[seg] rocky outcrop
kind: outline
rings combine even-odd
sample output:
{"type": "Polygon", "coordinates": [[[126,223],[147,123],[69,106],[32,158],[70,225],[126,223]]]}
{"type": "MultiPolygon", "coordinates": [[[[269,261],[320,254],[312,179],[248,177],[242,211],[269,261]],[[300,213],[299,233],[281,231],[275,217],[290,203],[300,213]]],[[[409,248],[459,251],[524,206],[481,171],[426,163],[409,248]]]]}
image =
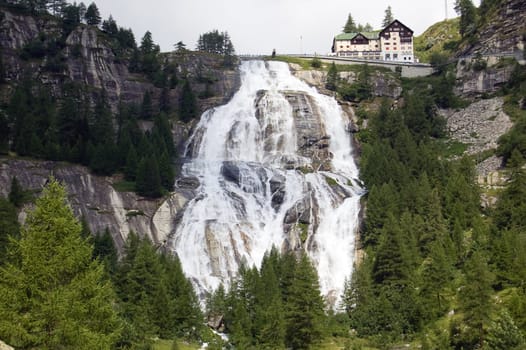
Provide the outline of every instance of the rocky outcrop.
{"type": "Polygon", "coordinates": [[[460,59],[457,65],[456,76],[457,82],[455,88],[456,94],[461,95],[468,98],[477,97],[484,94],[490,94],[497,91],[508,82],[514,69],[514,65],[505,58],[501,58],[497,56],[489,56],[485,57],[471,57],[460,59]]]}
{"type": "MultiPolygon", "coordinates": [[[[372,87],[372,92],[374,96],[381,97],[387,97],[397,99],[401,96],[402,89],[400,80],[391,73],[385,73],[373,70],[370,77],[370,83],[372,87]]],[[[308,84],[317,88],[321,92],[328,95],[332,95],[335,93],[325,88],[326,78],[326,72],[317,70],[304,70],[298,65],[294,64],[290,64],[293,75],[304,81],[308,84]]],[[[339,72],[339,77],[341,80],[351,84],[355,82],[357,78],[357,73],[350,71],[339,72]]]]}
{"type": "Polygon", "coordinates": [[[329,149],[329,137],[325,130],[325,126],[320,115],[320,112],[309,95],[292,91],[284,92],[285,97],[292,107],[294,122],[296,129],[296,138],[298,149],[298,154],[311,160],[310,165],[316,170],[330,170],[330,163],[331,155],[329,149]]]}
{"type": "Polygon", "coordinates": [[[0,195],[7,196],[10,190],[11,179],[16,176],[23,188],[37,195],[48,180],[51,175],[66,185],[69,203],[77,217],[84,217],[91,231],[95,233],[108,229],[112,234],[118,250],[121,251],[127,236],[130,231],[150,237],[153,242],[160,245],[164,243],[168,234],[173,230],[178,212],[182,210],[189,199],[193,196],[193,192],[188,190],[182,190],[172,193],[169,197],[159,200],[148,200],[130,192],[118,192],[113,186],[119,179],[95,176],[89,173],[85,167],[54,162],[7,159],[2,159],[0,167],[0,195]]]}
{"type": "MultiPolygon", "coordinates": [[[[129,73],[127,60],[116,56],[112,48],[111,39],[94,26],[80,25],[67,36],[63,47],[59,49],[58,55],[62,57],[66,69],[59,71],[49,71],[46,67],[48,57],[26,60],[21,58],[22,50],[33,42],[44,42],[61,41],[62,29],[59,23],[50,16],[35,17],[28,14],[12,12],[3,7],[0,18],[0,51],[5,71],[4,78],[9,85],[16,85],[23,75],[29,71],[34,79],[48,86],[56,98],[62,97],[64,93],[63,89],[66,82],[80,83],[96,90],[105,89],[111,107],[115,112],[119,102],[128,103],[140,103],[146,91],[150,91],[154,106],[159,102],[161,90],[153,85],[144,75],[129,73]]],[[[163,61],[176,64],[180,77],[187,76],[195,93],[199,97],[206,89],[208,97],[197,99],[201,111],[226,103],[238,89],[240,82],[239,72],[235,69],[225,69],[222,57],[188,51],[183,54],[171,53],[161,54],[163,61]]],[[[169,97],[175,107],[181,95],[182,83],[169,91],[169,97]]]]}
{"type": "Polygon", "coordinates": [[[0,339],[0,350],[14,350],[14,348],[8,345],[2,341],[0,339]]]}
{"type": "Polygon", "coordinates": [[[498,138],[505,133],[512,127],[512,123],[509,117],[503,110],[503,99],[499,97],[493,99],[481,100],[472,104],[466,108],[457,111],[451,110],[445,110],[441,111],[442,115],[447,119],[447,127],[450,133],[451,138],[458,141],[469,145],[467,152],[469,154],[475,154],[487,150],[496,148],[498,138]]]}
{"type": "Polygon", "coordinates": [[[91,26],[79,26],[70,34],[66,40],[65,56],[67,57],[67,77],[73,81],[79,82],[97,89],[104,89],[107,94],[109,102],[115,109],[119,102],[128,103],[136,103],[142,101],[143,95],[147,91],[157,92],[154,86],[137,75],[130,74],[127,65],[122,62],[118,62],[114,54],[107,41],[102,37],[97,29],[91,26]]]}
{"type": "Polygon", "coordinates": [[[523,0],[504,0],[493,15],[492,13],[483,26],[478,29],[477,40],[476,44],[470,46],[466,46],[458,55],[462,56],[478,53],[485,54],[500,52],[508,52],[521,51],[525,49],[526,19],[526,2],[523,0]]]}

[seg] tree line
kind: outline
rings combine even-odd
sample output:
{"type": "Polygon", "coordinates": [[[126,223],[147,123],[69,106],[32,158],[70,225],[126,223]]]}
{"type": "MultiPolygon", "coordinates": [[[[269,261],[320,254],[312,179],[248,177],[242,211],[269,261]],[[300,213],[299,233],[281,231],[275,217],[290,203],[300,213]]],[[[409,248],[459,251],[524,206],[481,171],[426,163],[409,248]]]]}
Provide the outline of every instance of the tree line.
{"type": "MultiPolygon", "coordinates": [[[[523,218],[526,213],[522,200],[526,186],[523,166],[525,157],[517,137],[521,132],[516,129],[500,140],[500,149],[506,149],[509,181],[494,207],[481,208],[479,188],[475,182],[474,159],[469,157],[450,158],[443,144],[445,122],[437,113],[437,106],[446,107],[462,104],[452,93],[453,80],[449,79],[450,74],[446,71],[437,76],[404,81],[403,106],[394,109],[386,99],[377,112],[366,114],[370,126],[358,135],[362,142],[361,176],[367,187],[367,213],[360,239],[366,257],[355,269],[345,288],[344,305],[352,329],[378,347],[403,341],[418,340],[424,349],[521,349],[524,345],[526,293],[523,287],[526,276],[524,260],[526,249],[523,218]]],[[[521,88],[517,85],[512,92],[521,88]]]]}
{"type": "MultiPolygon", "coordinates": [[[[166,105],[162,106],[164,111],[155,111],[152,105],[151,95],[147,90],[141,105],[130,105],[120,104],[117,113],[112,113],[104,90],[94,94],[94,107],[85,86],[72,83],[64,86],[65,97],[59,102],[53,98],[46,86],[25,79],[15,90],[1,121],[3,137],[0,149],[1,153],[14,152],[18,155],[57,161],[67,161],[87,165],[95,174],[110,175],[116,172],[122,172],[127,180],[135,182],[137,193],[149,197],[160,197],[163,192],[172,190],[175,176],[174,160],[177,155],[171,131],[171,123],[167,114],[170,110],[166,105]],[[142,131],[138,123],[144,120],[152,121],[153,127],[146,131],[142,131]]],[[[183,99],[179,108],[184,111],[192,105],[191,116],[185,116],[185,122],[198,115],[195,98],[190,91],[190,102],[183,99]]]]}
{"type": "Polygon", "coordinates": [[[15,179],[8,199],[0,198],[0,237],[2,253],[0,257],[0,338],[17,349],[150,349],[154,338],[181,339],[192,341],[205,341],[213,336],[204,328],[202,315],[197,298],[190,281],[186,279],[176,256],[161,252],[146,238],[142,238],[133,232],[129,233],[122,257],[119,261],[109,230],[92,235],[84,221],[78,222],[67,202],[67,194],[63,186],[52,178],[45,187],[24,224],[20,227],[17,223],[15,205],[23,192],[15,179]]]}
{"type": "MultiPolygon", "coordinates": [[[[365,25],[358,23],[355,21],[351,13],[349,13],[345,24],[343,28],[343,32],[346,33],[370,32],[374,30],[372,25],[370,23],[366,23],[365,25]]],[[[382,28],[384,28],[394,21],[394,17],[390,4],[386,9],[384,13],[384,17],[381,24],[382,28]]]]}

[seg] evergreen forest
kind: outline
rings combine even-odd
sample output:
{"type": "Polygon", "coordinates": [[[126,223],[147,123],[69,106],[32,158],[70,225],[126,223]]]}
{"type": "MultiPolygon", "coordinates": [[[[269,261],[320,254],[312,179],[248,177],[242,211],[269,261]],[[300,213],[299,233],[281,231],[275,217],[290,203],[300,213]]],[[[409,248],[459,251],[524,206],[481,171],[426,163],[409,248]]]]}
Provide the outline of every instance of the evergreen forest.
{"type": "MultiPolygon", "coordinates": [[[[91,232],[85,220],[74,216],[64,184],[51,177],[38,194],[23,188],[13,176],[8,197],[0,197],[0,339],[16,349],[161,349],[160,343],[166,341],[169,349],[197,349],[205,342],[209,349],[325,349],[520,350],[526,348],[526,67],[514,62],[510,81],[494,94],[502,97],[515,126],[500,139],[494,154],[502,157],[506,186],[492,194],[495,204],[481,206],[482,188],[477,184],[475,166],[487,154],[468,156],[452,148],[439,108],[461,108],[468,103],[454,94],[455,67],[442,63],[431,77],[402,79],[402,103],[374,97],[372,81],[373,69],[366,64],[354,69],[357,78],[352,84],[339,79],[340,68],[316,61],[317,68],[326,70],[325,88],[342,100],[355,104],[358,117],[368,125],[354,134],[360,147],[360,175],[367,192],[361,200],[366,208],[358,238],[362,257],[350,269],[340,304],[331,310],[321,294],[316,270],[304,252],[282,252],[276,247],[266,253],[260,266],[242,266],[231,283],[209,293],[199,292],[185,275],[178,258],[139,232],[129,232],[123,249],[118,253],[110,231],[91,232]],[[20,222],[21,211],[28,215],[20,222]]],[[[106,91],[70,81],[64,82],[60,98],[29,74],[22,76],[0,107],[0,155],[81,164],[100,176],[121,174],[124,186],[147,198],[158,198],[173,190],[178,154],[171,131],[175,123],[192,124],[199,116],[198,98],[210,98],[211,90],[198,97],[192,89],[191,79],[165,59],[147,31],[138,46],[131,30],[119,27],[111,16],[103,21],[95,3],[87,5],[55,0],[0,0],[0,8],[54,18],[60,25],[60,36],[42,36],[20,51],[20,59],[28,62],[46,58],[46,70],[63,71],[65,38],[79,25],[96,26],[112,46],[115,57],[161,92],[157,99],[147,90],[139,103],[120,103],[112,109],[106,91]],[[168,97],[171,90],[180,89],[181,99],[173,102],[168,97]]],[[[479,9],[468,0],[457,1],[462,41],[476,41],[477,26],[484,23],[483,17],[502,2],[483,0],[479,9]]],[[[224,68],[235,66],[235,52],[228,33],[215,30],[199,36],[198,50],[221,57],[224,68]]],[[[180,55],[189,50],[179,41],[175,49],[180,55]]],[[[0,87],[5,87],[3,66],[0,60],[0,87]]],[[[349,14],[347,31],[357,30],[349,14]]],[[[392,16],[390,6],[386,12],[386,23],[392,16]]],[[[214,81],[202,75],[204,85],[214,81]]]]}

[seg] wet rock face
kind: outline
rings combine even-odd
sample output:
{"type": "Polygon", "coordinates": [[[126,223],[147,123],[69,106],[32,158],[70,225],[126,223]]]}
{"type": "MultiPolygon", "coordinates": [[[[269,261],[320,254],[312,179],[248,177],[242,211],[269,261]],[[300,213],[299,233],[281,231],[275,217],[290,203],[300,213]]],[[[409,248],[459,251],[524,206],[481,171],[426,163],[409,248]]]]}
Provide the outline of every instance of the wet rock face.
{"type": "Polygon", "coordinates": [[[331,155],[329,151],[329,137],[325,130],[325,126],[323,122],[319,111],[309,95],[292,91],[286,91],[285,97],[292,107],[294,122],[297,134],[296,138],[299,156],[300,155],[311,160],[311,166],[316,170],[330,170],[330,163],[331,155]]]}
{"type": "Polygon", "coordinates": [[[1,159],[0,170],[0,195],[7,196],[10,190],[11,179],[16,176],[23,188],[38,195],[50,176],[53,176],[65,185],[68,192],[68,200],[75,214],[79,218],[84,217],[92,233],[103,232],[106,228],[110,231],[118,249],[121,253],[128,233],[132,230],[138,234],[148,236],[154,243],[162,245],[175,225],[174,219],[192,196],[192,192],[186,191],[175,192],[167,198],[156,200],[148,200],[129,192],[117,192],[112,185],[113,179],[91,175],[85,167],[73,165],[64,165],[56,162],[1,159]]]}
{"type": "Polygon", "coordinates": [[[286,192],[286,177],[280,174],[276,174],[269,180],[271,195],[271,204],[274,209],[278,209],[283,202],[286,192]]]}

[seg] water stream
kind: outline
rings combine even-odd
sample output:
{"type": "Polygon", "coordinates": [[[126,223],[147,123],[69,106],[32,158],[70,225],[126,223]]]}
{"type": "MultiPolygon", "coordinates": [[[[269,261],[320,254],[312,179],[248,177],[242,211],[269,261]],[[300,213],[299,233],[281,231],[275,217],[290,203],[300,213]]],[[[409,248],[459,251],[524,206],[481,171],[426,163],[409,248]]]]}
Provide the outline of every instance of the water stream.
{"type": "Polygon", "coordinates": [[[319,93],[291,74],[287,65],[279,62],[246,61],[241,64],[241,87],[229,103],[205,112],[188,143],[186,156],[190,159],[183,167],[183,176],[197,178],[200,183],[197,196],[189,203],[172,236],[171,245],[180,258],[185,274],[194,281],[200,292],[213,290],[221,283],[226,285],[236,273],[241,262],[259,267],[263,256],[273,245],[281,249],[303,249],[307,251],[318,271],[322,293],[334,304],[341,295],[346,277],[350,276],[353,264],[355,231],[358,224],[360,189],[357,169],[352,154],[351,136],[348,130],[348,119],[334,99],[319,93]]]}

